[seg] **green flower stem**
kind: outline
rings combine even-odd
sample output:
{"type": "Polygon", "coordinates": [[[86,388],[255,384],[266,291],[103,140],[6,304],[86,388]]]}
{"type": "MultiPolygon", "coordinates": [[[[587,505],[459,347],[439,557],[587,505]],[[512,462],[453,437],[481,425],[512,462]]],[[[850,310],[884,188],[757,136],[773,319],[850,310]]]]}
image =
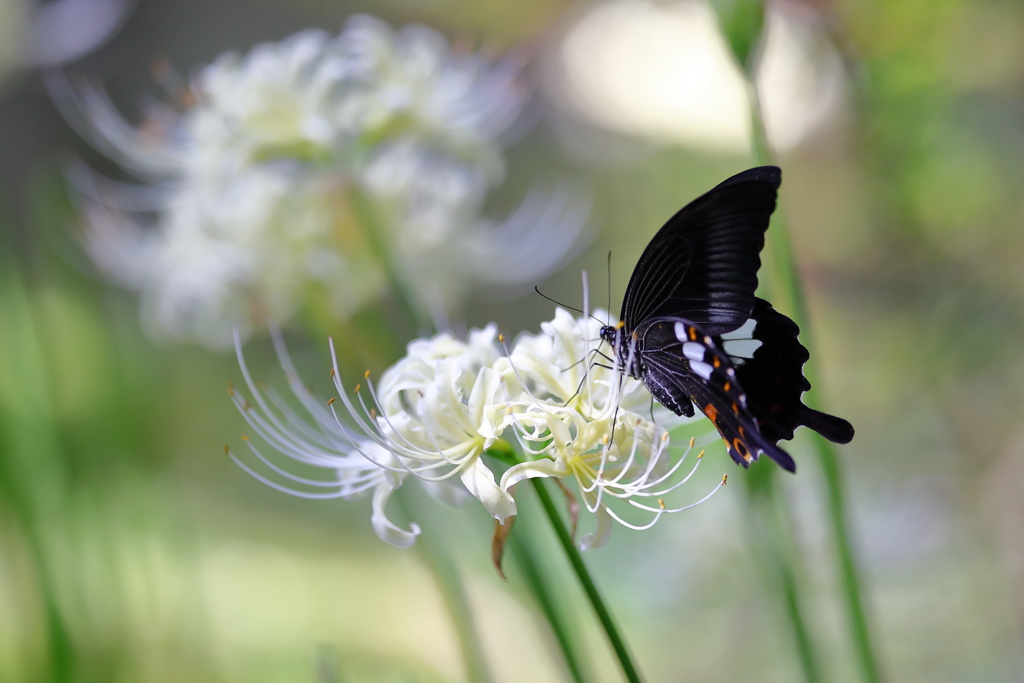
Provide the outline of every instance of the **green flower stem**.
{"type": "MultiPolygon", "coordinates": [[[[463,584],[450,552],[444,547],[439,536],[426,532],[419,536],[415,545],[436,583],[450,615],[460,644],[468,681],[483,682],[492,680],[481,643],[478,637],[468,599],[463,588],[463,584]]],[[[397,496],[393,499],[403,511],[408,519],[422,518],[427,511],[417,510],[411,496],[397,496]]]]}
{"type": "Polygon", "coordinates": [[[391,290],[407,319],[413,322],[418,329],[425,322],[406,281],[398,272],[387,244],[386,232],[378,218],[375,208],[365,194],[357,188],[351,188],[347,195],[354,213],[375,256],[381,263],[385,271],[391,290]]]}
{"type": "Polygon", "coordinates": [[[513,547],[513,557],[537,601],[540,608],[548,622],[563,654],[573,681],[582,683],[586,680],[571,636],[571,628],[565,621],[556,603],[552,592],[545,582],[545,575],[537,560],[530,544],[524,541],[521,534],[510,534],[509,539],[513,547]]]}
{"type": "Polygon", "coordinates": [[[541,479],[531,479],[540,501],[562,547],[613,648],[622,668],[626,679],[632,683],[638,683],[641,679],[633,663],[625,643],[591,576],[583,562],[582,558],[541,479]]]}
{"type": "MultiPolygon", "coordinates": [[[[815,433],[811,442],[820,463],[828,503],[829,515],[843,589],[848,627],[854,643],[862,680],[868,683],[880,683],[881,673],[866,616],[857,563],[849,531],[849,514],[844,491],[839,460],[832,444],[815,433]]],[[[769,237],[774,277],[772,284],[773,294],[785,309],[793,312],[806,340],[810,335],[806,310],[806,300],[793,263],[793,255],[788,233],[776,218],[776,226],[769,237]]],[[[748,76],[755,157],[759,163],[772,163],[772,155],[764,124],[763,113],[756,85],[748,76]]],[[[807,375],[813,386],[819,384],[808,370],[807,375]]]]}
{"type": "MultiPolygon", "coordinates": [[[[439,589],[453,622],[460,644],[468,678],[472,681],[490,681],[491,677],[474,623],[474,619],[461,581],[450,553],[444,548],[440,538],[430,533],[423,533],[416,544],[439,589]]],[[[424,323],[407,283],[397,270],[387,245],[384,228],[379,221],[374,207],[369,199],[357,188],[353,188],[347,193],[352,209],[375,255],[384,267],[391,290],[406,317],[419,329],[424,323]]],[[[421,514],[411,514],[413,505],[408,496],[397,496],[409,519],[418,518],[421,514]]]]}
{"type": "Polygon", "coordinates": [[[28,560],[36,575],[35,585],[43,612],[43,628],[46,635],[48,681],[73,681],[78,655],[66,617],[58,599],[58,569],[46,551],[46,533],[59,525],[65,516],[60,502],[66,500],[66,474],[59,427],[54,416],[52,401],[53,374],[42,351],[44,344],[27,287],[18,268],[5,259],[0,264],[0,326],[4,333],[0,341],[0,350],[5,358],[18,359],[9,364],[9,373],[0,377],[0,406],[17,416],[0,426],[0,507],[6,507],[20,527],[27,549],[28,560]]]}
{"type": "Polygon", "coordinates": [[[788,620],[805,680],[812,683],[822,680],[819,660],[803,614],[799,589],[799,580],[796,564],[793,560],[798,554],[791,532],[791,521],[786,513],[786,508],[777,492],[776,486],[778,473],[775,467],[760,466],[752,469],[743,479],[749,510],[747,514],[749,536],[753,545],[764,560],[770,574],[769,583],[779,590],[782,601],[782,608],[788,620]]]}
{"type": "MultiPolygon", "coordinates": [[[[781,610],[786,619],[805,681],[815,683],[821,679],[817,648],[808,626],[804,608],[800,596],[798,579],[801,562],[799,547],[794,538],[790,521],[780,508],[785,504],[776,487],[778,473],[775,468],[761,464],[750,470],[744,478],[744,488],[750,509],[748,516],[752,521],[751,534],[752,546],[770,572],[771,591],[779,596],[781,610]]],[[[792,278],[793,268],[785,242],[786,234],[778,224],[780,219],[776,216],[774,230],[769,233],[764,270],[768,271],[762,285],[774,294],[777,288],[781,289],[780,278],[792,278]],[[780,249],[778,239],[783,241],[780,249]]],[[[770,163],[770,152],[761,122],[760,108],[757,99],[756,87],[748,80],[751,103],[751,117],[755,155],[759,163],[770,163]]]]}

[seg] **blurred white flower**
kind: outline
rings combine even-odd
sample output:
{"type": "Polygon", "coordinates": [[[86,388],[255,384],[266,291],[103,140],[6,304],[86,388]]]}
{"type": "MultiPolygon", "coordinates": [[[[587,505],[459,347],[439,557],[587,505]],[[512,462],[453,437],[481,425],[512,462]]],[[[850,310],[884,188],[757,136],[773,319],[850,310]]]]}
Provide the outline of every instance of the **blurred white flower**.
{"type": "Polygon", "coordinates": [[[52,67],[77,60],[105,43],[118,31],[134,9],[137,0],[0,0],[0,88],[20,71],[35,67],[52,67]]]}
{"type": "Polygon", "coordinates": [[[489,514],[501,523],[517,513],[513,485],[527,478],[550,477],[574,483],[587,510],[595,514],[596,530],[580,539],[582,548],[599,546],[607,540],[614,520],[635,530],[651,527],[664,513],[679,512],[697,503],[672,506],[664,501],[690,479],[701,458],[686,466],[694,439],[681,449],[671,445],[670,430],[687,421],[657,406],[642,383],[590,362],[600,345],[599,323],[591,318],[576,319],[559,309],[553,321],[543,324],[541,334],[521,336],[509,351],[493,325],[471,332],[466,342],[445,333],[409,344],[407,355],[372,383],[368,372],[363,383],[347,391],[338,375],[336,358],[332,375],[339,396],[326,404],[313,401],[298,380],[277,334],[274,340],[290,383],[301,404],[302,416],[275,395],[265,399],[250,377],[239,349],[239,357],[254,406],[233,390],[234,400],[258,434],[275,450],[299,462],[332,472],[328,480],[302,478],[279,466],[249,443],[257,458],[288,485],[254,474],[279,489],[313,497],[347,497],[371,488],[375,491],[375,527],[382,538],[402,546],[412,542],[416,529],[407,532],[384,520],[383,502],[407,479],[460,488],[480,501],[489,514]],[[309,493],[309,487],[329,490],[309,493]]]}
{"type": "Polygon", "coordinates": [[[503,222],[490,221],[480,214],[488,192],[503,180],[504,162],[499,137],[518,115],[524,102],[520,62],[511,57],[495,62],[469,52],[454,50],[440,34],[419,26],[395,32],[376,19],[360,15],[350,20],[339,36],[308,30],[277,43],[260,45],[246,55],[226,54],[198,73],[178,103],[151,107],[141,125],[133,128],[117,112],[105,93],[89,83],[74,86],[55,76],[50,81],[55,99],[83,135],[147,185],[119,184],[78,168],[71,178],[83,198],[87,245],[96,262],[114,278],[143,292],[145,316],[157,334],[198,339],[210,345],[230,343],[232,326],[244,336],[262,325],[284,322],[314,294],[333,315],[346,317],[383,293],[396,280],[419,311],[449,310],[474,289],[532,283],[565,260],[579,243],[585,211],[566,186],[533,193],[503,222]]]}

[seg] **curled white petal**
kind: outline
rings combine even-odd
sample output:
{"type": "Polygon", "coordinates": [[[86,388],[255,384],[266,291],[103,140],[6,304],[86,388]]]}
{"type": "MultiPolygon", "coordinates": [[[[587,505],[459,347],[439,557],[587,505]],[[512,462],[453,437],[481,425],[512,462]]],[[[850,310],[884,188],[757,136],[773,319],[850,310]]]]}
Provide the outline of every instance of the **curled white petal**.
{"type": "Polygon", "coordinates": [[[408,530],[400,528],[389,520],[385,512],[385,506],[394,489],[389,486],[382,485],[375,488],[373,496],[371,523],[376,534],[381,540],[398,547],[409,547],[414,543],[416,538],[420,533],[420,528],[413,522],[408,530]]]}
{"type": "Polygon", "coordinates": [[[489,514],[502,524],[509,517],[517,514],[516,504],[512,496],[496,484],[493,473],[478,457],[469,466],[462,469],[461,480],[471,494],[481,502],[489,514]]]}

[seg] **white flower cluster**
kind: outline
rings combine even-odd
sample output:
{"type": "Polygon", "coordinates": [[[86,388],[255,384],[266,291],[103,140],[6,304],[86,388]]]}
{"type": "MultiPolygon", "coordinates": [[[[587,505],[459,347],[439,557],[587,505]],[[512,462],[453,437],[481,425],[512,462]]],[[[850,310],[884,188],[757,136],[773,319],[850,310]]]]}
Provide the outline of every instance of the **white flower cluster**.
{"type": "Polygon", "coordinates": [[[299,476],[247,441],[253,453],[272,474],[265,476],[236,459],[247,471],[271,486],[300,496],[352,498],[373,490],[373,528],[382,539],[399,546],[411,545],[419,531],[415,526],[407,531],[388,521],[383,508],[389,496],[410,477],[447,489],[448,499],[469,493],[500,523],[517,513],[512,487],[527,478],[549,477],[574,481],[583,502],[596,518],[596,530],[581,539],[583,548],[604,544],[615,520],[632,528],[648,528],[664,514],[693,506],[669,507],[664,499],[689,479],[697,466],[682,468],[694,442],[681,449],[671,447],[669,429],[682,421],[658,405],[656,418],[650,395],[641,383],[592,362],[600,325],[594,318],[574,318],[560,308],[538,335],[522,335],[509,350],[493,325],[471,332],[466,342],[445,334],[411,343],[405,356],[374,383],[369,377],[353,391],[342,386],[335,358],[332,374],[338,397],[326,404],[313,398],[301,383],[278,335],[274,336],[281,362],[305,414],[296,411],[282,396],[261,391],[251,379],[239,348],[238,357],[253,403],[233,389],[232,398],[256,433],[277,452],[298,463],[332,472],[328,480],[299,476]]]}
{"type": "Polygon", "coordinates": [[[332,315],[345,317],[383,293],[398,278],[421,311],[445,310],[458,304],[471,288],[535,282],[563,262],[576,246],[585,216],[582,206],[564,186],[547,193],[534,192],[502,223],[480,215],[487,192],[501,181],[505,166],[499,137],[518,115],[524,102],[520,63],[511,57],[494,63],[472,52],[453,50],[439,33],[416,25],[396,32],[372,17],[356,16],[337,37],[314,29],[254,49],[246,55],[226,54],[198,73],[175,104],[153,107],[140,127],[129,126],[100,88],[51,79],[51,91],[69,119],[98,147],[146,185],[123,185],[80,170],[71,177],[83,197],[88,249],[101,267],[124,284],[142,291],[144,315],[158,334],[199,340],[213,346],[230,343],[232,327],[246,336],[256,327],[285,321],[308,300],[324,302],[332,315]]]}

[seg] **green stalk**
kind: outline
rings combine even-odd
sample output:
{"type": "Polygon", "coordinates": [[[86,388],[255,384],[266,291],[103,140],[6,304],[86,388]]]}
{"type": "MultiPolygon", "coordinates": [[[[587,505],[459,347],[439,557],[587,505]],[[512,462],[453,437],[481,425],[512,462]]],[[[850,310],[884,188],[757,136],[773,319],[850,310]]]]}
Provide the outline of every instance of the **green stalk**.
{"type": "MultiPolygon", "coordinates": [[[[572,636],[573,628],[572,622],[565,618],[564,609],[558,605],[555,597],[559,592],[549,589],[549,583],[555,583],[549,579],[534,549],[534,545],[524,539],[523,533],[512,533],[507,538],[513,549],[512,555],[547,621],[558,643],[573,680],[579,683],[587,680],[572,636]]],[[[522,461],[509,442],[498,440],[485,453],[510,467],[522,461]]],[[[522,504],[520,500],[520,517],[516,528],[530,536],[536,527],[526,525],[528,520],[524,518],[522,504]]]]}
{"type": "MultiPolygon", "coordinates": [[[[839,460],[832,444],[819,435],[814,434],[811,443],[820,463],[829,512],[829,518],[838,561],[848,627],[854,646],[862,680],[868,683],[879,683],[882,678],[869,627],[861,588],[857,562],[849,532],[849,514],[844,491],[839,460]]],[[[808,321],[806,301],[794,264],[793,254],[788,233],[776,217],[774,230],[770,232],[768,241],[773,269],[772,291],[784,310],[792,311],[802,330],[806,346],[812,346],[806,340],[811,337],[808,321]]],[[[754,149],[758,163],[772,163],[772,155],[764,124],[763,113],[756,84],[748,76],[754,149]]],[[[820,386],[810,371],[804,371],[813,386],[820,386]]]]}
{"type": "Polygon", "coordinates": [[[21,271],[7,260],[0,263],[0,328],[5,333],[0,348],[7,358],[17,359],[9,364],[10,373],[0,381],[9,380],[8,386],[0,385],[0,407],[20,406],[14,419],[7,421],[0,430],[0,500],[10,511],[21,528],[36,575],[36,586],[42,606],[47,649],[48,681],[71,681],[74,677],[77,654],[71,631],[57,597],[58,569],[46,551],[45,533],[62,522],[64,514],[60,504],[65,500],[65,476],[60,433],[53,412],[51,389],[52,373],[41,350],[43,346],[40,330],[21,271]]]}
{"type": "Polygon", "coordinates": [[[801,603],[796,563],[793,559],[798,553],[791,531],[791,522],[775,486],[778,474],[775,467],[762,465],[751,470],[743,479],[749,509],[747,515],[749,536],[753,545],[764,560],[771,575],[769,581],[779,592],[782,602],[782,609],[787,618],[805,680],[812,683],[822,680],[819,659],[804,617],[801,603]]]}
{"type": "MultiPolygon", "coordinates": [[[[468,681],[483,682],[492,680],[475,627],[468,599],[463,588],[463,583],[450,553],[446,551],[438,536],[428,532],[420,535],[415,545],[436,583],[450,615],[460,644],[468,681]]],[[[409,519],[421,517],[421,513],[414,512],[416,508],[409,495],[394,497],[409,519]]]]}
{"type": "MultiPolygon", "coordinates": [[[[438,537],[430,533],[423,533],[416,545],[436,583],[451,617],[458,637],[468,678],[472,681],[490,681],[491,677],[474,624],[474,619],[455,564],[438,537]]],[[[355,215],[375,255],[384,266],[391,290],[407,318],[418,328],[423,324],[420,314],[405,280],[398,273],[389,251],[384,233],[373,206],[366,196],[356,188],[347,193],[355,215]]],[[[415,506],[408,496],[397,496],[409,519],[421,516],[411,514],[415,506]]]]}
{"type": "Polygon", "coordinates": [[[615,623],[583,561],[569,533],[541,479],[531,479],[531,480],[547,516],[566,555],[610,642],[623,670],[626,679],[632,683],[638,683],[641,679],[629,653],[624,640],[621,636],[615,623]]]}
{"type": "Polygon", "coordinates": [[[398,272],[387,244],[386,238],[375,209],[369,199],[358,188],[352,188],[347,195],[354,213],[375,256],[383,265],[391,290],[406,317],[418,328],[424,323],[419,308],[414,302],[415,300],[406,281],[398,272]]]}
{"type": "Polygon", "coordinates": [[[577,683],[582,683],[586,680],[570,634],[570,628],[565,622],[551,592],[545,582],[545,576],[529,544],[522,540],[521,534],[511,534],[509,539],[513,546],[513,556],[549,624],[563,654],[573,680],[577,683]]]}

